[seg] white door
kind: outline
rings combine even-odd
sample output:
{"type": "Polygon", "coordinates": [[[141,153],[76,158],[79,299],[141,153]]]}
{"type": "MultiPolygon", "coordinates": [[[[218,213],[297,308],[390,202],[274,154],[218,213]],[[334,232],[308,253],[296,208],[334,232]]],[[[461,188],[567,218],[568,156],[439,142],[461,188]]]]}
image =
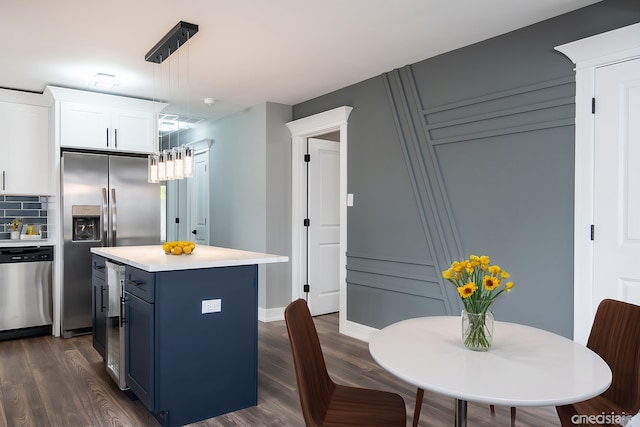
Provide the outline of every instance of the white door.
{"type": "Polygon", "coordinates": [[[640,59],[597,68],[595,73],[595,90],[596,108],[595,112],[594,191],[594,247],[594,289],[593,296],[594,310],[603,298],[613,298],[640,304],[640,209],[640,59]]]}
{"type": "Polygon", "coordinates": [[[186,178],[179,180],[174,180],[166,181],[166,241],[187,240],[192,240],[192,236],[189,227],[189,210],[188,201],[189,203],[187,183],[194,178],[186,178]]]}
{"type": "Polygon", "coordinates": [[[191,233],[190,240],[198,244],[209,245],[209,180],[208,167],[209,151],[195,152],[194,161],[194,178],[187,178],[188,183],[190,226],[191,233]]]}
{"type": "Polygon", "coordinates": [[[308,282],[309,286],[308,303],[312,315],[320,315],[339,311],[339,296],[340,292],[339,275],[340,222],[339,197],[340,169],[340,147],[338,142],[310,138],[308,141],[310,158],[308,173],[308,213],[307,217],[310,221],[308,229],[308,282]]]}

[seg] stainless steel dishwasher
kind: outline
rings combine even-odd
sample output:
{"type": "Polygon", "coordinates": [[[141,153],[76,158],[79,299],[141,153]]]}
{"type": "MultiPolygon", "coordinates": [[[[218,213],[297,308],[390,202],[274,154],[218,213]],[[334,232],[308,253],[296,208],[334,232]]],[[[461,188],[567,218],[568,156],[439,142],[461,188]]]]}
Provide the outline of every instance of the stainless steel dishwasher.
{"type": "Polygon", "coordinates": [[[51,334],[52,328],[52,275],[53,247],[49,246],[37,247],[9,247],[0,248],[0,340],[28,337],[47,334],[51,334]]]}

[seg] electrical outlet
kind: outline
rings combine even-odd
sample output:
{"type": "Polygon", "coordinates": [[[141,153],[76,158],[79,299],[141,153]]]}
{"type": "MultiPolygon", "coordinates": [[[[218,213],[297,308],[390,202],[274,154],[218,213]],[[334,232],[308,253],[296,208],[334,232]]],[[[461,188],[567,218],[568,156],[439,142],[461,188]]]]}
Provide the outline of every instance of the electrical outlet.
{"type": "Polygon", "coordinates": [[[204,314],[217,312],[221,312],[221,299],[214,299],[210,300],[202,300],[202,306],[201,313],[204,314]]]}

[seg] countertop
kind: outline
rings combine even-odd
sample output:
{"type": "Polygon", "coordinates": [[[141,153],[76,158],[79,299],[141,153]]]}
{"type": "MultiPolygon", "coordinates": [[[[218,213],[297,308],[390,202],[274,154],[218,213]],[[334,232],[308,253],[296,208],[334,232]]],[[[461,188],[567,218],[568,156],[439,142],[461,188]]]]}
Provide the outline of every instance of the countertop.
{"type": "Polygon", "coordinates": [[[13,240],[9,239],[2,239],[0,242],[0,248],[7,248],[33,246],[54,246],[54,240],[44,239],[29,239],[23,240],[17,239],[13,240]]]}
{"type": "Polygon", "coordinates": [[[91,252],[97,255],[150,272],[170,271],[232,266],[275,263],[286,262],[290,259],[286,256],[255,252],[212,246],[198,245],[191,254],[173,255],[165,254],[160,244],[148,246],[100,247],[91,248],[91,252]]]}

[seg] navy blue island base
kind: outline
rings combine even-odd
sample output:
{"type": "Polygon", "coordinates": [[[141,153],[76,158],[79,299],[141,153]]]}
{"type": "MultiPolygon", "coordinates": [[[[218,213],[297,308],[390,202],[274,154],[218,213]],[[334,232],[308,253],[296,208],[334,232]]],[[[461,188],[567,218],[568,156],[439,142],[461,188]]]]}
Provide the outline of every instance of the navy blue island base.
{"type": "Polygon", "coordinates": [[[168,427],[183,425],[257,405],[257,265],[245,265],[187,270],[150,272],[127,266],[125,282],[125,312],[126,380],[131,390],[145,405],[162,425],[168,427]],[[202,301],[219,299],[221,303],[220,312],[202,314],[202,301]]]}

